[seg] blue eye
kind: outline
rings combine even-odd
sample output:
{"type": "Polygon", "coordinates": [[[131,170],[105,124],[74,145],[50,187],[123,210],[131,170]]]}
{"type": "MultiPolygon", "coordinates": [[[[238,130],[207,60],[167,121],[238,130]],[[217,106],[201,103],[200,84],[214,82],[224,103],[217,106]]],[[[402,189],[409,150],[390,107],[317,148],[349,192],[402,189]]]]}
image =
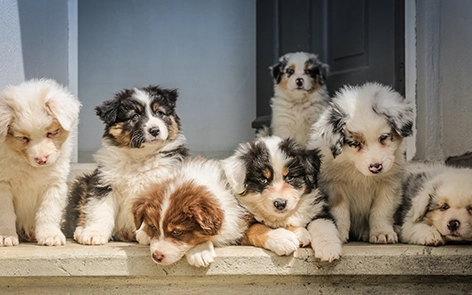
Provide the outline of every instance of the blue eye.
{"type": "Polygon", "coordinates": [[[131,117],[132,122],[133,121],[137,121],[140,117],[140,115],[136,113],[131,117]]]}

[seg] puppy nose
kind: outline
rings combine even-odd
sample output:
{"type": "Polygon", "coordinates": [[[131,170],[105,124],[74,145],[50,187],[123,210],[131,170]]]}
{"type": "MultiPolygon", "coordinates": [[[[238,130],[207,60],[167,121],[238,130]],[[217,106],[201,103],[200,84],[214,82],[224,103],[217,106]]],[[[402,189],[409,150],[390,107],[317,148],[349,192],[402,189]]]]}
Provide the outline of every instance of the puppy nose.
{"type": "Polygon", "coordinates": [[[280,210],[286,209],[285,208],[287,204],[287,201],[283,199],[279,199],[275,200],[273,204],[275,208],[276,207],[279,211],[280,210]]]}
{"type": "Polygon", "coordinates": [[[303,82],[305,81],[301,78],[297,78],[296,81],[296,85],[299,87],[303,86],[303,82]]]}
{"type": "Polygon", "coordinates": [[[158,136],[160,131],[158,127],[152,127],[151,128],[150,127],[148,131],[152,136],[156,136],[154,137],[158,136]]]}
{"type": "Polygon", "coordinates": [[[48,157],[47,156],[43,156],[41,157],[37,157],[33,160],[35,160],[37,164],[42,165],[46,164],[48,160],[48,157]]]}
{"type": "Polygon", "coordinates": [[[460,222],[459,221],[454,219],[455,220],[450,220],[447,226],[450,231],[455,231],[459,228],[460,224],[460,222]]]}
{"type": "Polygon", "coordinates": [[[383,164],[377,163],[373,163],[375,164],[370,164],[369,169],[369,171],[375,174],[376,174],[382,171],[383,166],[381,165],[383,164]]]}
{"type": "Polygon", "coordinates": [[[160,263],[164,260],[165,257],[164,254],[158,251],[157,251],[152,254],[152,259],[157,262],[160,263]]]}

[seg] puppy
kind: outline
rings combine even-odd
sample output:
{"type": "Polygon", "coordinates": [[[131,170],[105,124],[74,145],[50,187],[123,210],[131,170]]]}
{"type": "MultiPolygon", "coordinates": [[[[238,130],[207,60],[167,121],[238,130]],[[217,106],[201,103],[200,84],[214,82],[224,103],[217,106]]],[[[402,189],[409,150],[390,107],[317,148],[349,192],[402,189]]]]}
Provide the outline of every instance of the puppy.
{"type": "Polygon", "coordinates": [[[18,245],[19,241],[35,241],[41,245],[64,245],[66,241],[60,227],[62,217],[67,200],[67,186],[66,182],[70,167],[70,156],[72,148],[70,133],[76,126],[81,105],[79,101],[65,88],[52,80],[46,79],[26,81],[17,86],[7,87],[0,95],[0,170],[0,246],[11,246],[18,245]]]}
{"type": "Polygon", "coordinates": [[[273,136],[260,138],[254,142],[241,144],[234,154],[223,161],[223,166],[229,182],[239,201],[254,217],[257,222],[250,226],[242,240],[242,244],[260,247],[273,251],[279,255],[288,255],[294,252],[300,245],[305,246],[311,245],[315,253],[315,257],[330,262],[341,257],[341,242],[338,231],[329,210],[326,198],[317,188],[317,177],[320,165],[320,159],[317,150],[308,150],[296,143],[291,139],[283,139],[273,136]]]}
{"type": "Polygon", "coordinates": [[[323,160],[320,173],[320,188],[328,195],[333,214],[344,243],[347,239],[369,241],[373,243],[395,243],[399,240],[393,228],[393,216],[401,200],[401,178],[404,167],[404,138],[412,134],[413,113],[411,105],[401,95],[390,88],[376,83],[369,83],[356,87],[346,86],[337,93],[329,107],[324,111],[319,120],[314,126],[310,148],[320,148],[323,160]]]}
{"type": "Polygon", "coordinates": [[[403,180],[403,201],[396,214],[396,222],[400,228],[400,241],[406,243],[437,246],[445,244],[449,241],[456,242],[472,242],[472,169],[458,168],[438,165],[434,166],[422,166],[415,169],[409,169],[403,180]]]}
{"type": "Polygon", "coordinates": [[[328,104],[329,100],[329,96],[326,89],[326,78],[328,70],[328,66],[320,62],[316,55],[303,52],[287,53],[280,58],[279,62],[270,68],[272,76],[274,80],[274,95],[271,100],[272,116],[270,131],[264,130],[258,136],[267,135],[271,132],[274,135],[284,138],[292,138],[299,144],[306,145],[308,141],[312,124],[317,121],[322,111],[328,104]]]}
{"type": "Polygon", "coordinates": [[[150,244],[151,257],[157,264],[168,265],[174,263],[185,255],[189,264],[199,267],[209,265],[216,255],[213,246],[221,246],[238,243],[247,226],[243,218],[246,212],[239,204],[229,188],[220,165],[217,161],[200,158],[186,162],[166,180],[160,183],[154,184],[144,191],[138,199],[134,201],[133,211],[136,228],[140,228],[135,235],[140,244],[150,244]]]}
{"type": "Polygon", "coordinates": [[[92,173],[78,178],[75,182],[70,192],[65,231],[69,234],[73,232],[74,239],[81,244],[92,245],[106,244],[112,238],[122,241],[135,241],[134,219],[131,210],[133,200],[148,186],[166,177],[189,154],[186,145],[186,140],[181,129],[180,120],[175,111],[177,96],[177,91],[165,89],[155,86],[150,86],[142,88],[125,89],[115,95],[114,99],[106,101],[95,109],[97,114],[106,126],[103,136],[102,147],[94,156],[99,167],[92,173]]]}

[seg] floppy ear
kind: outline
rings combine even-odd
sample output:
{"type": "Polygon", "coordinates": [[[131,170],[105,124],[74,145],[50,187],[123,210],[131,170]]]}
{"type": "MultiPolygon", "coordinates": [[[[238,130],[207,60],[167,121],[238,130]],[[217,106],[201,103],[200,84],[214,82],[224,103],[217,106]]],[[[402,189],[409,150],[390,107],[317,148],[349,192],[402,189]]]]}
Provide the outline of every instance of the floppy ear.
{"type": "Polygon", "coordinates": [[[241,154],[238,149],[235,154],[221,161],[223,169],[229,184],[235,194],[240,194],[244,193],[245,189],[246,170],[246,166],[241,154]]]}
{"type": "Polygon", "coordinates": [[[136,199],[132,206],[131,210],[134,218],[134,222],[136,230],[140,228],[142,224],[143,223],[147,205],[147,198],[141,197],[137,199],[136,199]]]}
{"type": "Polygon", "coordinates": [[[284,58],[279,59],[279,62],[268,68],[271,70],[271,74],[276,84],[279,84],[283,75],[283,71],[286,65],[286,59],[284,58]]]}
{"type": "Polygon", "coordinates": [[[317,81],[320,85],[322,85],[326,84],[327,75],[329,71],[329,66],[326,64],[316,61],[316,62],[312,70],[308,72],[310,73],[309,74],[313,80],[317,81]]]}
{"type": "Polygon", "coordinates": [[[114,99],[105,101],[100,105],[95,107],[96,115],[105,123],[111,123],[116,121],[117,117],[118,108],[121,102],[117,99],[114,99]]]}
{"type": "Polygon", "coordinates": [[[339,108],[336,104],[332,102],[328,108],[323,112],[321,117],[315,125],[313,132],[317,132],[323,141],[330,149],[334,158],[341,154],[344,145],[345,137],[344,131],[346,122],[346,116],[339,108]]]}
{"type": "Polygon", "coordinates": [[[64,130],[71,131],[74,127],[77,121],[81,105],[78,99],[65,88],[62,86],[51,80],[52,84],[45,102],[47,108],[53,115],[58,121],[64,130]]]}
{"type": "Polygon", "coordinates": [[[9,126],[10,125],[12,120],[13,120],[13,115],[14,111],[12,107],[10,105],[12,99],[9,97],[6,91],[5,91],[0,94],[0,142],[4,141],[8,132],[9,126]]]}
{"type": "Polygon", "coordinates": [[[410,212],[408,214],[412,220],[413,222],[417,222],[421,221],[424,217],[429,207],[432,197],[430,194],[428,194],[426,190],[422,190],[420,194],[413,198],[412,201],[410,212]]]}
{"type": "Polygon", "coordinates": [[[213,236],[218,234],[221,228],[224,217],[224,213],[211,199],[199,197],[187,208],[183,211],[189,216],[193,217],[195,221],[199,224],[202,229],[204,233],[213,236]]]}
{"type": "Polygon", "coordinates": [[[177,100],[178,96],[178,90],[176,89],[168,89],[166,90],[165,90],[167,98],[172,102],[175,104],[177,100]]]}
{"type": "Polygon", "coordinates": [[[320,153],[318,149],[313,149],[311,150],[307,150],[306,149],[304,159],[305,157],[306,177],[306,181],[309,185],[313,187],[317,187],[318,185],[318,175],[320,170],[321,164],[321,158],[320,153]]]}

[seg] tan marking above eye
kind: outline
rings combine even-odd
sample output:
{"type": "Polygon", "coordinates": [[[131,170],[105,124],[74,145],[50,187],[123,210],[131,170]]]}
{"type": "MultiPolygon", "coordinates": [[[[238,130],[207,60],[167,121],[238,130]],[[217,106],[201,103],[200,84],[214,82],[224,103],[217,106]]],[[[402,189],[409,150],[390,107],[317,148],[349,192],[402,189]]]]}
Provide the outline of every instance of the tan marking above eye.
{"type": "Polygon", "coordinates": [[[284,167],[283,170],[282,174],[284,178],[286,176],[287,176],[289,172],[289,168],[288,167],[284,167]]]}
{"type": "Polygon", "coordinates": [[[268,169],[264,169],[262,172],[263,176],[267,179],[271,179],[270,178],[272,174],[270,170],[268,169]]]}
{"type": "Polygon", "coordinates": [[[154,113],[157,112],[160,106],[158,103],[154,103],[152,106],[152,110],[154,113]]]}

